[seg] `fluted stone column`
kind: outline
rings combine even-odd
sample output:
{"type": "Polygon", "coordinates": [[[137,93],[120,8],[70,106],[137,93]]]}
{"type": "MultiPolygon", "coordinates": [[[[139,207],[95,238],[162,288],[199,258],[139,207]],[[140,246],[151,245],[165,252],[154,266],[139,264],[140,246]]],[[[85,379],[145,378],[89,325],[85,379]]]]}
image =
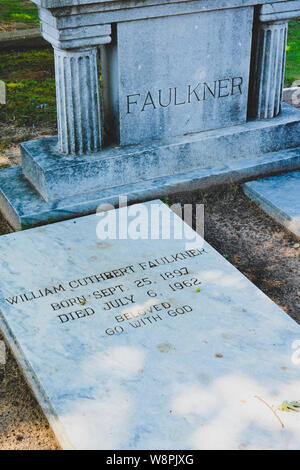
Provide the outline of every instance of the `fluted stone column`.
{"type": "Polygon", "coordinates": [[[254,54],[254,65],[252,77],[252,88],[250,92],[250,116],[256,119],[269,119],[275,117],[280,113],[284,80],[288,21],[277,21],[270,23],[259,23],[257,31],[256,44],[254,54]]]}
{"type": "Polygon", "coordinates": [[[98,61],[98,52],[97,47],[93,47],[78,49],[67,49],[65,50],[54,47],[55,55],[55,63],[57,106],[58,130],[58,139],[59,151],[66,154],[80,155],[98,151],[101,149],[101,126],[100,103],[100,91],[98,61]]]}

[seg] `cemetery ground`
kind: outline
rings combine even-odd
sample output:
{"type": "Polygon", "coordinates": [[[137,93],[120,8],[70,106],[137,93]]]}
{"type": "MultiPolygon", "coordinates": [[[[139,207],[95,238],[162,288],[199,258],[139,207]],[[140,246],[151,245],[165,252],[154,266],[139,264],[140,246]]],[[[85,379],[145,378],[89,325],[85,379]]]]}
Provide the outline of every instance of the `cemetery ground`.
{"type": "MultiPolygon", "coordinates": [[[[299,257],[299,240],[271,219],[246,197],[238,185],[230,183],[226,186],[212,191],[170,195],[164,202],[171,204],[175,202],[188,203],[203,203],[205,207],[205,239],[220,253],[288,314],[300,324],[299,257]]],[[[19,156],[19,143],[25,141],[56,134],[55,93],[55,86],[52,49],[20,52],[14,51],[1,54],[0,79],[7,83],[7,106],[0,105],[0,170],[20,163],[19,156]]],[[[43,413],[26,383],[11,353],[8,351],[8,359],[0,390],[0,449],[59,449],[58,444],[43,413]]],[[[25,27],[36,26],[35,12],[30,3],[10,0],[0,0],[0,29],[7,30],[20,27],[15,23],[19,23],[25,27]],[[20,17],[12,17],[11,9],[16,13],[20,17]],[[24,8],[21,12],[18,9],[21,3],[24,8]],[[28,10],[24,15],[25,6],[28,10]]],[[[291,22],[287,55],[286,85],[290,85],[296,80],[300,80],[300,22],[295,20],[291,22]]],[[[0,215],[0,235],[13,231],[0,215]]]]}

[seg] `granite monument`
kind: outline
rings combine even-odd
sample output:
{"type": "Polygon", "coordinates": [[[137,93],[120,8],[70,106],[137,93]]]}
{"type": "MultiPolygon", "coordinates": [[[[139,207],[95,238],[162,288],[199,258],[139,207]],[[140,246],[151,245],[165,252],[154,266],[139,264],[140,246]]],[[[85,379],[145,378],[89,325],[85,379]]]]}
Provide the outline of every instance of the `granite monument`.
{"type": "Polygon", "coordinates": [[[100,203],[107,202],[116,205],[120,194],[127,195],[129,202],[149,199],[180,190],[202,188],[230,180],[235,181],[299,167],[300,125],[300,111],[281,103],[284,74],[288,20],[300,15],[300,0],[167,0],[33,0],[38,5],[43,37],[54,47],[56,82],[58,137],[22,143],[22,167],[2,171],[0,175],[0,209],[15,229],[19,229],[94,212],[100,203]]]}

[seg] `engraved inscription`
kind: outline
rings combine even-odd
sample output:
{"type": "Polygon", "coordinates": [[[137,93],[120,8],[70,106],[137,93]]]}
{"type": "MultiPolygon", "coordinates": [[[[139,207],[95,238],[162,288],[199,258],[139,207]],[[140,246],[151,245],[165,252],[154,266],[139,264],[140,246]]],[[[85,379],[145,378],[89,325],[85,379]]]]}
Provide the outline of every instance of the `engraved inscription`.
{"type": "Polygon", "coordinates": [[[199,103],[204,101],[225,98],[232,96],[243,94],[243,77],[239,76],[240,77],[225,78],[212,81],[200,82],[195,85],[187,85],[187,87],[171,87],[167,89],[151,90],[143,94],[139,93],[128,94],[126,97],[126,114],[131,114],[137,111],[144,112],[148,109],[153,110],[160,108],[167,108],[171,106],[182,106],[194,103],[199,103]]]}
{"type": "Polygon", "coordinates": [[[67,325],[72,325],[74,321],[87,319],[102,314],[108,324],[104,326],[103,334],[107,337],[149,326],[158,325],[163,321],[177,317],[183,317],[193,313],[193,307],[187,303],[183,304],[175,295],[182,291],[187,292],[187,299],[191,290],[200,291],[201,281],[189,266],[189,261],[197,257],[201,257],[207,253],[203,247],[165,255],[158,258],[140,260],[138,263],[72,280],[14,295],[5,299],[9,305],[18,307],[22,304],[29,302],[36,302],[49,299],[49,309],[58,325],[64,328],[67,325]]]}

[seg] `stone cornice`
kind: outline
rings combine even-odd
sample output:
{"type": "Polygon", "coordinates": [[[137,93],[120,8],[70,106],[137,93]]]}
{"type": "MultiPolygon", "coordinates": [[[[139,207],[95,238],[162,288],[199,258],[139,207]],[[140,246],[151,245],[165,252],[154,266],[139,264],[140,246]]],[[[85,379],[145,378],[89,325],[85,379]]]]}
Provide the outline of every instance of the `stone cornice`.
{"type": "Polygon", "coordinates": [[[260,22],[269,22],[289,20],[289,19],[299,17],[300,15],[300,0],[290,0],[285,2],[273,3],[267,4],[262,6],[260,14],[260,22]]]}
{"type": "Polygon", "coordinates": [[[147,18],[153,18],[217,10],[229,8],[234,8],[261,5],[260,20],[266,22],[285,20],[295,17],[300,16],[300,0],[288,0],[284,1],[274,0],[158,0],[112,0],[108,1],[98,0],[32,0],[40,6],[39,12],[43,37],[56,47],[65,48],[76,48],[110,43],[111,39],[111,23],[137,20],[147,18]]]}
{"type": "Polygon", "coordinates": [[[68,14],[79,14],[84,11],[87,12],[99,12],[116,11],[126,9],[132,10],[135,9],[146,8],[150,6],[154,6],[158,7],[166,4],[171,9],[177,5],[190,4],[194,6],[199,6],[201,10],[220,9],[238,7],[269,4],[284,3],[288,3],[292,0],[286,0],[283,2],[281,0],[202,0],[30,0],[41,8],[53,9],[58,10],[54,13],[58,15],[69,13],[68,14]]]}
{"type": "Polygon", "coordinates": [[[111,42],[111,25],[109,24],[93,26],[89,26],[65,29],[58,29],[50,25],[45,22],[41,21],[41,30],[43,37],[55,47],[62,49],[71,49],[88,47],[101,45],[102,44],[107,44],[111,42]]]}
{"type": "MultiPolygon", "coordinates": [[[[271,3],[270,0],[166,0],[116,0],[105,2],[98,0],[93,0],[94,3],[87,3],[91,0],[87,0],[83,3],[75,5],[83,0],[72,0],[73,6],[57,8],[40,8],[40,15],[41,21],[59,30],[85,27],[131,21],[148,18],[153,18],[218,10],[223,9],[243,7],[266,4],[266,2],[271,3]]],[[[56,5],[57,0],[33,0],[41,5],[56,5]]],[[[295,2],[292,0],[278,3],[290,4],[295,2]]],[[[69,0],[61,0],[63,5],[69,0]]]]}

